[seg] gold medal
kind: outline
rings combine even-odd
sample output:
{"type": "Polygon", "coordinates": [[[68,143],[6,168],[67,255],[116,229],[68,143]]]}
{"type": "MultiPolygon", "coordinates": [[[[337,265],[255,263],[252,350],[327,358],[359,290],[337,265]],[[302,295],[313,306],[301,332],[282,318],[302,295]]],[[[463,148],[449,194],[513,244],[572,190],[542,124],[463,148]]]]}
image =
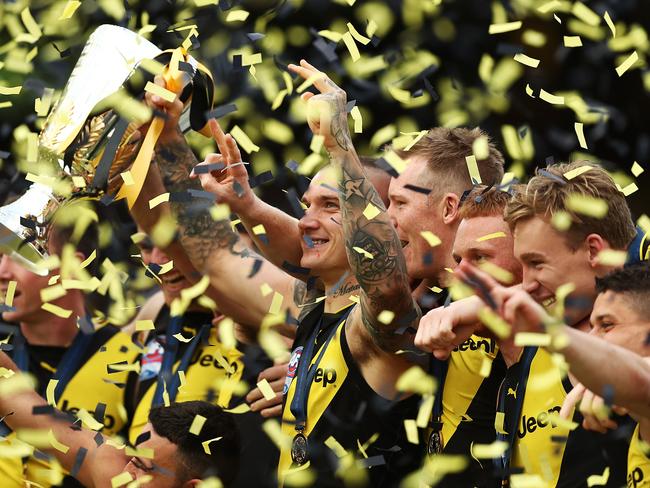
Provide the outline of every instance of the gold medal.
{"type": "Polygon", "coordinates": [[[308,459],[308,442],[306,437],[300,432],[294,436],[292,443],[291,450],[291,458],[294,463],[298,465],[303,465],[308,459]]]}
{"type": "Polygon", "coordinates": [[[429,437],[427,447],[427,451],[428,455],[441,454],[443,449],[443,441],[442,434],[440,430],[432,430],[429,437]]]}

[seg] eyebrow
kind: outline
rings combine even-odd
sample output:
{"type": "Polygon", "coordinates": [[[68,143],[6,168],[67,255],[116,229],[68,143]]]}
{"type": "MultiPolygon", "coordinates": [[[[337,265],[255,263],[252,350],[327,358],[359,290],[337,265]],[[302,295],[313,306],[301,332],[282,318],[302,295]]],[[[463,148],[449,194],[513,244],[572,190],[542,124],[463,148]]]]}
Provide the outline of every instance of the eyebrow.
{"type": "Polygon", "coordinates": [[[134,456],[133,459],[136,459],[138,463],[145,467],[148,470],[154,470],[155,468],[153,461],[151,465],[150,465],[146,463],[143,459],[138,456],[134,456]]]}
{"type": "Polygon", "coordinates": [[[520,259],[524,260],[529,259],[537,258],[541,258],[545,259],[545,255],[535,252],[528,252],[520,255],[520,259]]]}

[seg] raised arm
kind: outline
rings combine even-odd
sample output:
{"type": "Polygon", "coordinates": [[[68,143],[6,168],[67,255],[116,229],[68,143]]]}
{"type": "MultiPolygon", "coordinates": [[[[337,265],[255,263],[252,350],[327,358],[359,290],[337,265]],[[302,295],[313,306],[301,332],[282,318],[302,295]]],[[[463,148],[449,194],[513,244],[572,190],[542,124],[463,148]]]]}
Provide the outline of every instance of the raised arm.
{"type": "Polygon", "coordinates": [[[349,263],[361,287],[360,310],[352,313],[351,321],[358,315],[363,326],[362,332],[384,351],[392,352],[399,348],[403,336],[394,333],[398,330],[418,323],[420,312],[411,295],[406,270],[406,265],[400,242],[382,201],[367,177],[352,143],[348,127],[346,107],[346,94],[325,75],[303,60],[300,66],[290,65],[290,69],[307,79],[315,79],[314,84],[321,94],[304,93],[302,98],[308,102],[308,122],[314,134],[323,136],[325,146],[333,163],[340,168],[340,179],[339,198],[342,210],[344,235],[349,263]],[[382,311],[389,312],[380,318],[382,311]]]}
{"type": "Polygon", "coordinates": [[[558,323],[529,295],[523,290],[514,290],[503,287],[487,274],[464,262],[458,269],[459,275],[475,288],[486,302],[492,300],[502,317],[512,325],[512,337],[520,332],[550,333],[552,340],[546,348],[553,352],[561,352],[569,364],[570,371],[584,386],[600,396],[605,396],[606,389],[611,388],[613,402],[617,405],[644,416],[650,417],[650,364],[642,357],[630,351],[584,332],[558,323]],[[606,357],[607,367],[602,366],[606,357]],[[548,328],[545,324],[553,325],[548,328]]]}
{"type": "MultiPolygon", "coordinates": [[[[210,212],[215,203],[213,198],[206,198],[198,178],[190,178],[191,171],[198,163],[178,127],[178,120],[182,107],[181,101],[168,102],[147,93],[149,103],[167,114],[168,118],[156,148],[154,159],[147,182],[160,187],[160,178],[155,177],[158,170],[166,190],[174,195],[169,204],[178,224],[181,244],[194,269],[210,277],[211,290],[209,294],[218,304],[222,312],[241,323],[257,326],[268,312],[275,293],[262,293],[261,288],[264,283],[283,296],[282,310],[288,307],[294,315],[298,312],[293,302],[294,279],[287,274],[242,245],[238,236],[231,228],[228,211],[214,218],[210,212]]],[[[215,160],[227,165],[231,154],[239,153],[233,138],[222,134],[214,120],[212,127],[223,156],[215,155],[215,160]]],[[[155,225],[149,213],[147,201],[139,201],[142,214],[136,219],[149,233],[155,225]]],[[[180,250],[171,248],[170,255],[175,262],[180,250]]],[[[231,177],[232,168],[228,168],[219,175],[231,177]]],[[[164,213],[166,204],[155,207],[164,213]]]]}
{"type": "MultiPolygon", "coordinates": [[[[9,378],[0,378],[0,414],[8,425],[15,431],[23,429],[32,429],[47,432],[51,430],[54,438],[69,449],[42,448],[54,456],[69,473],[83,455],[83,460],[75,476],[84,486],[102,488],[111,486],[111,479],[123,471],[128,459],[124,452],[104,442],[100,444],[95,440],[98,433],[85,428],[80,428],[78,423],[72,428],[71,422],[65,420],[65,415],[57,411],[57,415],[34,414],[34,408],[48,408],[48,403],[31,388],[12,388],[11,382],[17,383],[20,373],[9,378]]],[[[4,352],[0,352],[0,366],[18,372],[17,367],[4,352]]]]}

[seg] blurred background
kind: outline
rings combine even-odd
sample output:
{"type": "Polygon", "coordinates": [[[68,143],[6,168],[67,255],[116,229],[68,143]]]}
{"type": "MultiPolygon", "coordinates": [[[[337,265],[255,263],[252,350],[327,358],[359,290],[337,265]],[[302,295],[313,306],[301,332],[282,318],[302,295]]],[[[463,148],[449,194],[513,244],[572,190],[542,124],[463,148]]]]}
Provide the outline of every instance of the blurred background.
{"type": "MultiPolygon", "coordinates": [[[[627,193],[635,218],[649,211],[647,187],[650,161],[650,72],[648,68],[650,9],[643,0],[602,0],[583,3],[557,0],[386,0],[285,0],[185,0],[85,0],[81,2],[40,0],[4,1],[0,4],[0,87],[22,87],[18,94],[0,96],[0,203],[24,190],[26,138],[41,128],[44,118],[35,113],[35,100],[53,90],[54,100],[65,84],[89,34],[102,23],[117,24],[138,32],[162,48],[177,48],[194,28],[199,33],[190,53],[212,71],[217,86],[215,106],[235,104],[237,110],[219,119],[226,131],[238,126],[259,149],[243,156],[254,176],[270,171],[274,177],[257,188],[264,198],[291,213],[284,191],[294,187],[300,194],[314,168],[326,161],[325,153],[310,151],[311,133],[304,121],[303,106],[295,89],[302,83],[285,71],[286,64],[305,58],[332,77],[360,110],[354,139],[360,154],[375,155],[388,143],[405,146],[422,130],[435,126],[481,126],[505,153],[508,169],[521,179],[551,162],[588,159],[607,167],[627,193]],[[581,145],[576,123],[581,124],[585,142],[581,145]]],[[[103,218],[103,253],[115,261],[129,261],[129,235],[136,231],[128,220],[123,201],[99,208],[103,218]]],[[[194,132],[186,134],[199,159],[215,148],[213,142],[194,132]]]]}

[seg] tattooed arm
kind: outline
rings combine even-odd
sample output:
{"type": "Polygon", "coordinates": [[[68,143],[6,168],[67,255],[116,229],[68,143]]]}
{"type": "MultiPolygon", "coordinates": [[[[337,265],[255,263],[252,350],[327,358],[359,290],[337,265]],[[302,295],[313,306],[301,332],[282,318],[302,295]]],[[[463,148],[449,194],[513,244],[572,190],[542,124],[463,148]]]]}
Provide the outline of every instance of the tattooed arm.
{"type": "MultiPolygon", "coordinates": [[[[341,169],[339,197],[343,219],[344,236],[349,263],[361,287],[360,306],[360,317],[365,332],[381,350],[392,353],[404,342],[402,335],[396,334],[396,330],[416,324],[419,319],[420,311],[411,296],[404,257],[399,240],[381,199],[367,177],[351,142],[347,121],[346,94],[324,75],[313,84],[320,90],[321,95],[305,96],[309,101],[308,122],[315,134],[323,135],[333,164],[341,169]],[[377,211],[375,216],[367,218],[363,212],[371,204],[377,211]],[[381,311],[389,312],[379,321],[381,311]]],[[[291,65],[291,69],[308,79],[319,72],[303,60],[300,67],[291,65]]]]}

